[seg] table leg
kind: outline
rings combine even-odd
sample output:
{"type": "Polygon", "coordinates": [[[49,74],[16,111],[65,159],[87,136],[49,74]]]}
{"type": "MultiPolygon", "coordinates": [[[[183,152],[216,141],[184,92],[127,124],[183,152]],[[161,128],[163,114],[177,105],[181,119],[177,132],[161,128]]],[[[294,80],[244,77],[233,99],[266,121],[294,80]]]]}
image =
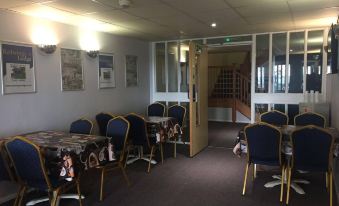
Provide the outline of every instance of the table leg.
{"type": "MultiPolygon", "coordinates": [[[[305,191],[296,183],[306,184],[310,184],[310,182],[306,180],[300,179],[294,179],[296,180],[291,180],[291,187],[299,194],[304,195],[305,193],[305,191]]],[[[278,180],[271,181],[265,184],[264,187],[269,188],[275,187],[276,186],[281,185],[281,175],[273,175],[272,177],[278,180]]],[[[285,175],[284,182],[284,184],[287,184],[287,180],[285,175]]]]}
{"type": "MultiPolygon", "coordinates": [[[[44,202],[48,202],[49,200],[50,199],[46,196],[47,197],[43,197],[32,200],[26,203],[26,206],[31,206],[44,202]]],[[[79,200],[79,196],[76,194],[63,194],[58,197],[57,205],[59,205],[60,198],[61,199],[74,199],[79,200]]],[[[81,199],[83,199],[86,197],[83,195],[81,195],[81,199]]]]}
{"type": "Polygon", "coordinates": [[[127,160],[126,164],[127,162],[128,165],[133,163],[138,160],[143,160],[149,162],[151,162],[151,164],[157,164],[157,162],[156,161],[152,159],[150,161],[150,155],[145,155],[144,156],[142,147],[138,147],[138,155],[135,157],[128,160],[127,160]]]}

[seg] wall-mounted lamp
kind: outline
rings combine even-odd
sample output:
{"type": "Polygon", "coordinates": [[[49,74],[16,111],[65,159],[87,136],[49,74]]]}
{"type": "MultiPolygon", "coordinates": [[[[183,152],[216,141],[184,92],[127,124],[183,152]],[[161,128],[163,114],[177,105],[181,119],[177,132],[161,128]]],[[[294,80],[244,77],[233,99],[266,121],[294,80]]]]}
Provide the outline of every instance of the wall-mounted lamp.
{"type": "Polygon", "coordinates": [[[40,44],[36,46],[39,48],[38,49],[44,53],[47,54],[51,54],[55,52],[56,50],[56,45],[51,45],[40,44]]]}
{"type": "Polygon", "coordinates": [[[92,58],[96,58],[98,56],[99,52],[99,50],[90,50],[86,52],[88,56],[92,58]]]}

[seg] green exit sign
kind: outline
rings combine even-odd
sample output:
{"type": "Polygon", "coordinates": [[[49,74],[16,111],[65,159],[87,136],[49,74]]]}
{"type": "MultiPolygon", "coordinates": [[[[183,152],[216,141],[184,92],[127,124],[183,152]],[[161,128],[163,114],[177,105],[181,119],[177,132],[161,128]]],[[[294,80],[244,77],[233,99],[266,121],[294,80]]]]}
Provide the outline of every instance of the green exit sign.
{"type": "Polygon", "coordinates": [[[229,37],[226,37],[225,40],[225,42],[231,42],[233,40],[229,37]]]}

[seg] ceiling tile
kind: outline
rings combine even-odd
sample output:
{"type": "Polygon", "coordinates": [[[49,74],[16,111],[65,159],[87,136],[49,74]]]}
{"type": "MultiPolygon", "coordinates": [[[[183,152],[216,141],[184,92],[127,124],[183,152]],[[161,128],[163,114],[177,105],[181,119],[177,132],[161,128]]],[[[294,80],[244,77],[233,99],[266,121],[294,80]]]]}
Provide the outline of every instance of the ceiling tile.
{"type": "Polygon", "coordinates": [[[288,3],[293,11],[295,12],[298,11],[313,10],[326,8],[337,7],[338,9],[339,5],[339,0],[289,0],[288,3]]]}
{"type": "MultiPolygon", "coordinates": [[[[130,8],[137,8],[141,7],[150,6],[158,4],[160,4],[162,3],[158,0],[135,0],[134,2],[133,0],[130,8]]],[[[96,0],[96,1],[108,6],[110,6],[121,9],[119,6],[118,1],[119,0],[96,0]]]]}
{"type": "Polygon", "coordinates": [[[99,3],[94,2],[90,0],[57,0],[59,1],[55,1],[48,3],[44,4],[48,6],[49,6],[62,10],[71,12],[77,14],[83,14],[87,13],[100,12],[110,10],[114,9],[113,8],[103,5],[99,3]]]}
{"type": "Polygon", "coordinates": [[[141,7],[132,7],[124,10],[127,12],[136,16],[142,17],[145,18],[150,18],[166,16],[174,16],[179,15],[182,13],[177,10],[164,4],[156,4],[158,5],[153,5],[141,7]]]}
{"type": "Polygon", "coordinates": [[[245,17],[260,16],[265,16],[275,14],[278,12],[281,13],[286,13],[290,11],[286,2],[276,1],[277,2],[273,2],[258,6],[249,6],[236,8],[236,9],[241,15],[245,17]]]}
{"type": "Polygon", "coordinates": [[[271,23],[275,23],[280,22],[277,24],[285,23],[283,22],[288,22],[293,23],[293,21],[290,13],[276,13],[275,15],[261,16],[259,16],[245,17],[246,21],[250,24],[262,24],[271,23]]]}
{"type": "Polygon", "coordinates": [[[22,6],[32,4],[32,2],[28,2],[27,0],[12,0],[8,1],[4,0],[0,0],[0,8],[5,8],[3,9],[11,8],[19,6],[22,6]]]}
{"type": "Polygon", "coordinates": [[[93,18],[108,22],[115,23],[119,23],[128,21],[132,21],[139,20],[140,18],[129,14],[123,11],[119,10],[108,10],[110,11],[98,12],[94,13],[86,14],[87,17],[93,18]]]}
{"type": "Polygon", "coordinates": [[[305,11],[293,12],[294,19],[297,20],[309,20],[323,18],[327,18],[332,17],[336,18],[337,17],[339,12],[339,8],[332,8],[330,9],[321,9],[309,10],[305,11]]]}
{"type": "Polygon", "coordinates": [[[204,22],[208,24],[212,23],[213,22],[220,23],[224,21],[231,21],[238,20],[239,16],[233,9],[218,9],[220,10],[215,10],[207,12],[199,12],[191,13],[191,16],[204,22]]]}
{"type": "Polygon", "coordinates": [[[252,6],[259,6],[263,5],[270,4],[278,2],[286,2],[286,0],[225,0],[231,7],[235,8],[239,7],[252,6]]]}
{"type": "Polygon", "coordinates": [[[222,0],[177,0],[163,0],[163,1],[176,8],[180,10],[183,10],[188,13],[191,11],[196,11],[194,12],[203,11],[207,11],[221,9],[229,8],[229,6],[222,0]]]}

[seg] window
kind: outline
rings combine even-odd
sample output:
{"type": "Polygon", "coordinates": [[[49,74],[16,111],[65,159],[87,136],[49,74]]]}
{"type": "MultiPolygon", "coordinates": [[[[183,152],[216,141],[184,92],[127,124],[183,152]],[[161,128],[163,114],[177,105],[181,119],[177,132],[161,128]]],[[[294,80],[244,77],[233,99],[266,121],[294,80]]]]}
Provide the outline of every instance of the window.
{"type": "Polygon", "coordinates": [[[168,42],[167,45],[167,57],[168,75],[168,92],[178,92],[178,65],[179,59],[178,50],[178,42],[168,42]]]}
{"type": "Polygon", "coordinates": [[[156,43],[155,48],[156,57],[155,58],[155,69],[156,87],[156,91],[159,92],[166,92],[166,84],[165,65],[165,43],[156,43]]]}
{"type": "Polygon", "coordinates": [[[269,64],[269,37],[268,33],[263,35],[257,35],[256,38],[256,65],[255,92],[260,93],[267,93],[268,91],[268,78],[269,72],[268,68],[269,64]]]}
{"type": "Polygon", "coordinates": [[[189,41],[185,41],[180,43],[180,70],[181,74],[180,83],[180,92],[188,92],[188,88],[189,72],[189,41]]]}
{"type": "Polygon", "coordinates": [[[308,33],[307,48],[307,63],[306,84],[306,91],[310,92],[311,90],[316,91],[321,92],[322,80],[322,62],[323,52],[322,54],[323,48],[323,30],[318,30],[316,31],[309,31],[308,33]]]}
{"type": "Polygon", "coordinates": [[[273,92],[276,93],[285,93],[286,85],[286,50],[287,34],[285,33],[276,33],[272,35],[272,56],[273,76],[273,92]]]}
{"type": "Polygon", "coordinates": [[[289,65],[287,73],[288,79],[288,92],[291,93],[303,93],[303,79],[304,57],[304,52],[305,36],[305,32],[292,32],[290,33],[289,46],[289,65]]]}

